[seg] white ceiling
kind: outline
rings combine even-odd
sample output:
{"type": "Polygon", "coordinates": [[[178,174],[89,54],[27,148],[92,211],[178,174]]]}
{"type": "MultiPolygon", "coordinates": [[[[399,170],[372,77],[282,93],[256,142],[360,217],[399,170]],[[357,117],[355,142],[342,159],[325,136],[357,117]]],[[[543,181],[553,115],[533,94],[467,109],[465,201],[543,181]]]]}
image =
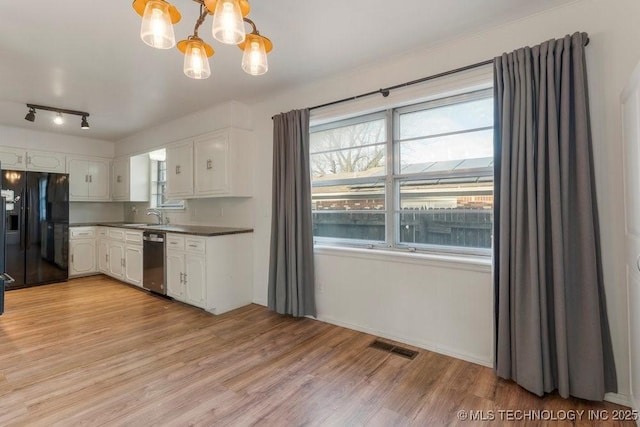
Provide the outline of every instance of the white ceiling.
{"type": "MultiPolygon", "coordinates": [[[[213,40],[210,33],[211,17],[201,26],[200,35],[217,50],[211,60],[212,76],[206,81],[193,81],[182,74],[182,55],[175,49],[163,51],[148,47],[139,38],[140,17],[133,11],[130,0],[88,1],[68,0],[46,1],[2,0],[0,8],[0,124],[115,141],[127,135],[232,99],[250,104],[285,88],[371,63],[388,56],[496,25],[574,0],[326,0],[321,2],[306,0],[251,0],[251,15],[261,33],[273,40],[274,50],[269,56],[269,73],[259,77],[248,76],[240,68],[241,52],[237,47],[223,45],[213,40]],[[38,112],[35,124],[25,121],[25,102],[90,112],[91,130],[80,131],[80,118],[71,116],[61,128],[51,124],[52,113],[38,112]]],[[[184,17],[175,27],[176,39],[180,40],[190,35],[199,12],[197,4],[191,0],[172,0],[184,17]]]]}

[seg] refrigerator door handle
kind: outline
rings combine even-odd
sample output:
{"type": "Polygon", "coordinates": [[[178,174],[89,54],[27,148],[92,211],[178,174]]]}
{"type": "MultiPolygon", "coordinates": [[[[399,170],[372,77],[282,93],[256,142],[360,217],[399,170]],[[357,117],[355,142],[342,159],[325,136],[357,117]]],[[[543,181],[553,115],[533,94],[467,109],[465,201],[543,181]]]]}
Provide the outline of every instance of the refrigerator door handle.
{"type": "Polygon", "coordinates": [[[6,272],[1,274],[0,275],[0,280],[4,280],[5,284],[10,284],[15,282],[15,279],[7,273],[6,272]]]}

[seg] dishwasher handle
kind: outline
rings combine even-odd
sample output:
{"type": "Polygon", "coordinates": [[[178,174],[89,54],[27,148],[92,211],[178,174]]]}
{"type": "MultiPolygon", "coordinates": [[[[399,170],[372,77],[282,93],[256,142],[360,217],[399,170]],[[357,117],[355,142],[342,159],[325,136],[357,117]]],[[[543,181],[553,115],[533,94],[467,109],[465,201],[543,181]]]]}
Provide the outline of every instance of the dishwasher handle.
{"type": "Polygon", "coordinates": [[[154,242],[158,242],[160,243],[164,242],[164,237],[162,236],[146,236],[146,235],[142,237],[144,241],[154,242]]]}

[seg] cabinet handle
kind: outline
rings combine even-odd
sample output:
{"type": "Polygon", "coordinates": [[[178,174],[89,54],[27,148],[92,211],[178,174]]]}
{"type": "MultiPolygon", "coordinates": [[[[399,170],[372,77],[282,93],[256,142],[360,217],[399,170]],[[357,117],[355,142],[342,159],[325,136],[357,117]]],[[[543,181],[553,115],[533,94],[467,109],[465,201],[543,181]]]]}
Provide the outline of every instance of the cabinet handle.
{"type": "Polygon", "coordinates": [[[92,175],[89,175],[89,183],[92,183],[92,175]]]}
{"type": "Polygon", "coordinates": [[[206,165],[206,169],[209,170],[213,169],[212,161],[210,158],[208,161],[207,159],[206,165]]]}
{"type": "Polygon", "coordinates": [[[197,245],[193,244],[189,244],[188,246],[192,248],[197,248],[197,245]]]}
{"type": "Polygon", "coordinates": [[[71,257],[71,262],[74,263],[74,254],[72,254],[71,257]]]}
{"type": "Polygon", "coordinates": [[[126,260],[124,259],[122,259],[121,262],[122,267],[126,267],[126,260]]]}
{"type": "Polygon", "coordinates": [[[183,284],[184,283],[183,278],[183,274],[184,273],[180,272],[180,284],[183,284]]]}
{"type": "Polygon", "coordinates": [[[187,283],[187,274],[185,273],[183,273],[184,281],[185,286],[187,283]]]}
{"type": "Polygon", "coordinates": [[[170,245],[177,245],[177,242],[172,241],[171,243],[170,241],[170,245]]]}
{"type": "Polygon", "coordinates": [[[31,156],[27,156],[26,161],[27,164],[31,164],[31,156]]]}
{"type": "Polygon", "coordinates": [[[109,254],[106,254],[106,262],[109,263],[109,254]]]}
{"type": "Polygon", "coordinates": [[[116,182],[119,183],[123,182],[122,181],[122,177],[121,176],[117,176],[116,182]]]}
{"type": "Polygon", "coordinates": [[[180,165],[176,165],[175,171],[176,175],[180,174],[181,173],[181,169],[180,165]]]}
{"type": "Polygon", "coordinates": [[[19,154],[17,162],[18,164],[22,164],[22,161],[23,157],[24,156],[20,155],[19,154]]]}

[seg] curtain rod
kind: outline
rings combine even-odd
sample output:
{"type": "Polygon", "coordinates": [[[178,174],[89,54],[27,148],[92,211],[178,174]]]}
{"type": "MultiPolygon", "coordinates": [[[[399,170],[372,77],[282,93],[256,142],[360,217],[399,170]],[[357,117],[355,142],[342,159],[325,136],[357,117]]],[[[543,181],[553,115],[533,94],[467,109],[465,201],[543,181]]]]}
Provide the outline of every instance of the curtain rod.
{"type": "MultiPolygon", "coordinates": [[[[380,94],[384,97],[389,96],[391,90],[393,90],[421,83],[442,77],[472,69],[491,64],[495,61],[491,59],[447,71],[414,80],[369,92],[318,105],[307,108],[311,110],[317,109],[359,99],[365,97],[380,94]]],[[[584,46],[588,46],[590,39],[586,33],[582,33],[584,41],[584,46]]]]}

